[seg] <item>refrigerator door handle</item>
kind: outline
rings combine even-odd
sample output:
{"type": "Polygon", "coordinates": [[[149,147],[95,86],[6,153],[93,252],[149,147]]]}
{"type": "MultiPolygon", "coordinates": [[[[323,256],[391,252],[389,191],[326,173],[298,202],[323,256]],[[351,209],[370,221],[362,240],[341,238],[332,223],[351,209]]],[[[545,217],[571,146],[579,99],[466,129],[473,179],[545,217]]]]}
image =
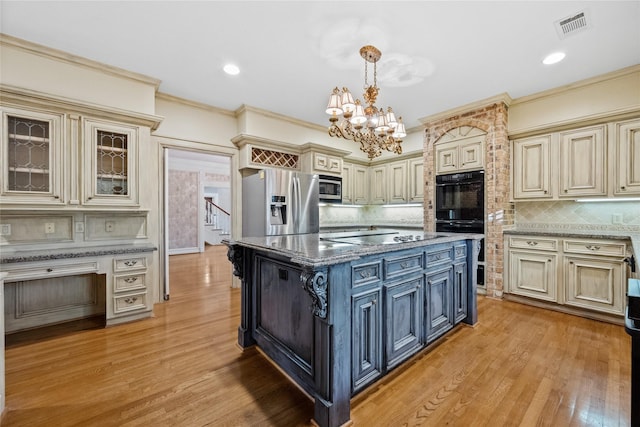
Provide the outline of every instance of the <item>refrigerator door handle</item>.
{"type": "Polygon", "coordinates": [[[293,176],[292,183],[292,207],[291,211],[294,233],[299,233],[300,201],[300,184],[298,176],[293,176]]]}

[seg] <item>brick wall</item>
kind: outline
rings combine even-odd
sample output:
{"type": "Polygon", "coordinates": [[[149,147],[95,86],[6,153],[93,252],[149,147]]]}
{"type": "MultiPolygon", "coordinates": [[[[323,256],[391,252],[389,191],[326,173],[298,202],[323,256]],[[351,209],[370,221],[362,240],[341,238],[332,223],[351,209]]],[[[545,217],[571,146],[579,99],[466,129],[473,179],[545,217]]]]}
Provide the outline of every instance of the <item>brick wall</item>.
{"type": "Polygon", "coordinates": [[[486,203],[485,220],[486,228],[485,251],[485,283],[488,296],[501,297],[503,289],[503,227],[514,224],[514,205],[509,202],[510,184],[510,145],[507,133],[508,110],[504,103],[496,103],[453,116],[425,123],[424,160],[425,201],[424,218],[425,229],[431,231],[435,230],[435,152],[434,147],[444,135],[454,129],[465,126],[474,127],[486,132],[485,149],[485,185],[486,203]]]}

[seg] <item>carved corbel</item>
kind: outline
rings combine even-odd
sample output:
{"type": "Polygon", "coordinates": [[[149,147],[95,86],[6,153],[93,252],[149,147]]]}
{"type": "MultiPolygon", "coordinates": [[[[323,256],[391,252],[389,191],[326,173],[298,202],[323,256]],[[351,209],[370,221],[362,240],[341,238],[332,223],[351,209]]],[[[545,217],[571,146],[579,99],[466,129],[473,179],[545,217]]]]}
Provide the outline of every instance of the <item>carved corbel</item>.
{"type": "Polygon", "coordinates": [[[243,277],[243,268],[242,264],[243,258],[243,252],[240,247],[231,244],[228,248],[227,254],[228,260],[232,263],[233,267],[233,275],[242,279],[243,277]]]}
{"type": "Polygon", "coordinates": [[[304,290],[311,296],[313,303],[311,307],[314,315],[322,319],[325,319],[327,315],[327,296],[328,284],[326,276],[326,271],[320,270],[305,269],[301,274],[300,279],[304,290]]]}

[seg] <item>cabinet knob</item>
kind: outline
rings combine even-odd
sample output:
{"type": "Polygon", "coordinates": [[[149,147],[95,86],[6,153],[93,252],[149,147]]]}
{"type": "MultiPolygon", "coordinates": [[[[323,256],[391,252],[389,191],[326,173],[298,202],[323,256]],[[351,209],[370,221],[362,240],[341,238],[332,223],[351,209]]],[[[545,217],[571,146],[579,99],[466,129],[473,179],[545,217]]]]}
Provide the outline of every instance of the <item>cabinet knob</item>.
{"type": "Polygon", "coordinates": [[[549,192],[546,190],[544,190],[544,194],[547,194],[549,192]]]}
{"type": "Polygon", "coordinates": [[[568,189],[564,189],[564,192],[567,193],[568,193],[568,189]]]}
{"type": "Polygon", "coordinates": [[[535,241],[527,241],[527,244],[530,246],[535,246],[539,243],[535,241]]]}
{"type": "Polygon", "coordinates": [[[600,246],[594,245],[585,245],[586,248],[592,251],[596,251],[600,249],[600,246]]]}
{"type": "Polygon", "coordinates": [[[53,269],[51,268],[47,268],[47,270],[45,271],[49,272],[53,272],[53,269]]]}
{"type": "Polygon", "coordinates": [[[376,305],[377,304],[377,300],[373,299],[375,300],[372,300],[372,305],[376,305]]]}
{"type": "Polygon", "coordinates": [[[625,186],[621,186],[621,190],[626,190],[626,187],[625,186]]]}

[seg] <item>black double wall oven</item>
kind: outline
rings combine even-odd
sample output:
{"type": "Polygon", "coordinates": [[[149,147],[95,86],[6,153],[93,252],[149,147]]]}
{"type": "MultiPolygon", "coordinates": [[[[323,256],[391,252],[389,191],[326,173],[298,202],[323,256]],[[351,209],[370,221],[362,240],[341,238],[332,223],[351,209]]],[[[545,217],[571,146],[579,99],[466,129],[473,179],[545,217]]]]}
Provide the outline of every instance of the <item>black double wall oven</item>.
{"type": "MultiPolygon", "coordinates": [[[[441,232],[470,233],[484,234],[484,171],[470,171],[436,176],[436,192],[435,203],[436,231],[441,232]]],[[[481,250],[479,255],[478,274],[478,285],[484,286],[484,239],[482,239],[481,250]]]]}

